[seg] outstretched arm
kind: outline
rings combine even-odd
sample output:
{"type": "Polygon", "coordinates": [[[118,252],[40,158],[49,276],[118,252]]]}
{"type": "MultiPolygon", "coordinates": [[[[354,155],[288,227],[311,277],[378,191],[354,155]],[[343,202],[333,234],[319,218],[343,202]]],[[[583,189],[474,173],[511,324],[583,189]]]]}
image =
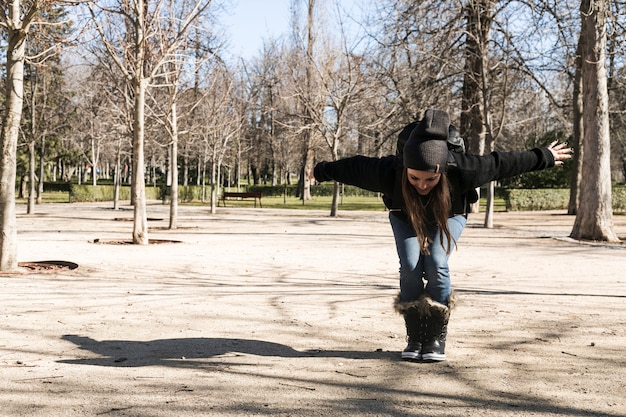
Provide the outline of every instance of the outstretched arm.
{"type": "Polygon", "coordinates": [[[567,143],[559,143],[558,141],[554,141],[548,146],[548,150],[550,150],[554,158],[554,166],[562,166],[565,160],[572,158],[572,153],[574,149],[567,147],[567,143]]]}
{"type": "Polygon", "coordinates": [[[355,156],[332,162],[320,162],[314,168],[314,177],[318,182],[329,181],[333,180],[342,183],[356,186],[363,189],[376,192],[388,193],[393,191],[395,168],[397,158],[392,156],[381,158],[373,158],[362,156],[355,156]]]}
{"type": "Polygon", "coordinates": [[[497,180],[529,172],[563,165],[564,161],[571,158],[572,149],[567,147],[566,143],[561,143],[554,141],[548,147],[531,149],[527,151],[495,152],[485,155],[479,155],[452,153],[455,160],[455,168],[461,173],[462,189],[468,190],[483,185],[490,181],[497,180]]]}

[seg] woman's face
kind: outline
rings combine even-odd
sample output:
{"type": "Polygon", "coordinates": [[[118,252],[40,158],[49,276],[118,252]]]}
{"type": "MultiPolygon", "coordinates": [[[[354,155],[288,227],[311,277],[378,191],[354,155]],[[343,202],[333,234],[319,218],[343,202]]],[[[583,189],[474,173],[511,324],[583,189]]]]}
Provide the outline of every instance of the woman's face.
{"type": "Polygon", "coordinates": [[[409,182],[416,190],[420,195],[428,195],[433,188],[438,184],[441,178],[441,174],[426,171],[422,171],[409,168],[407,168],[407,178],[409,182]]]}

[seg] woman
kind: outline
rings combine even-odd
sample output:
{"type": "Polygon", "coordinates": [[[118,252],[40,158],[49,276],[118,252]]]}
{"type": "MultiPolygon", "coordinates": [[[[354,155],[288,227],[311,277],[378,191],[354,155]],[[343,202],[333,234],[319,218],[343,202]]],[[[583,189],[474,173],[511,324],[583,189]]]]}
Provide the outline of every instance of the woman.
{"type": "Polygon", "coordinates": [[[408,343],[401,356],[404,360],[445,361],[445,344],[451,305],[451,288],[448,260],[466,224],[469,203],[474,202],[475,188],[491,181],[517,175],[521,173],[563,165],[563,161],[570,158],[572,150],[563,143],[554,142],[548,147],[519,152],[495,152],[482,156],[448,151],[448,134],[453,131],[448,114],[444,110],[429,109],[410,134],[401,156],[391,156],[380,158],[357,156],[333,162],[321,162],[314,167],[314,176],[318,182],[333,180],[383,194],[383,200],[390,212],[389,217],[400,262],[400,291],[394,302],[394,309],[404,317],[408,343]]]}

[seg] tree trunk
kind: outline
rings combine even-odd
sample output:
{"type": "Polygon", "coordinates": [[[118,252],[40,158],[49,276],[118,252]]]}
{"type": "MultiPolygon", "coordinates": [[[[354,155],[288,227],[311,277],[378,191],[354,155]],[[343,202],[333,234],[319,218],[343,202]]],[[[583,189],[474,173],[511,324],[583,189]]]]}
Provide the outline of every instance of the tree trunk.
{"type": "Polygon", "coordinates": [[[39,158],[39,174],[37,190],[37,194],[36,203],[38,204],[42,204],[43,200],[44,185],[45,175],[45,144],[46,142],[45,135],[42,135],[41,142],[39,158]]]}
{"type": "Polygon", "coordinates": [[[146,52],[146,42],[144,28],[147,18],[147,5],[143,0],[139,0],[136,5],[137,17],[133,23],[135,32],[134,37],[134,63],[132,79],[132,86],[134,95],[133,110],[133,147],[131,198],[134,209],[132,238],[134,244],[146,245],[149,243],[146,207],[144,146],[145,132],[145,98],[148,81],[145,76],[144,71],[146,52]]]}
{"type": "MultiPolygon", "coordinates": [[[[484,111],[483,106],[484,102],[482,92],[485,87],[483,84],[484,74],[486,70],[485,65],[493,16],[494,0],[470,0],[465,7],[467,37],[465,47],[465,58],[464,77],[462,91],[462,107],[460,128],[462,135],[466,139],[469,153],[482,155],[485,151],[486,124],[483,119],[484,111]]],[[[479,211],[479,201],[471,205],[471,211],[475,213],[479,211]]],[[[480,196],[480,188],[476,190],[480,196]]]]}
{"type": "Polygon", "coordinates": [[[301,197],[303,205],[306,201],[311,199],[310,187],[311,183],[310,178],[314,160],[312,119],[310,106],[312,105],[313,91],[312,92],[314,68],[313,56],[315,40],[314,21],[315,0],[308,0],[307,25],[307,39],[306,62],[306,78],[305,83],[306,89],[304,93],[306,95],[305,102],[305,115],[304,119],[307,127],[304,137],[303,162],[302,173],[302,192],[301,197]]]}
{"type": "Polygon", "coordinates": [[[185,187],[189,185],[189,157],[185,154],[183,157],[183,176],[182,183],[185,187]]]}
{"type": "Polygon", "coordinates": [[[118,142],[114,178],[114,202],[113,209],[118,211],[119,205],[119,197],[121,181],[121,145],[118,140],[118,142]]]}
{"type": "MultiPolygon", "coordinates": [[[[340,187],[338,183],[334,181],[332,202],[331,206],[330,217],[336,217],[338,212],[340,187]]],[[[338,127],[339,132],[336,133],[333,139],[331,150],[332,156],[332,160],[336,162],[339,158],[339,154],[338,152],[339,146],[339,138],[341,134],[341,129],[342,128],[338,127]]]]}
{"type": "Polygon", "coordinates": [[[199,157],[198,156],[197,163],[197,168],[196,166],[197,173],[196,184],[197,186],[201,186],[203,184],[202,181],[203,170],[202,165],[203,159],[199,157]]]}
{"type": "Polygon", "coordinates": [[[99,151],[97,150],[96,139],[92,137],[91,140],[91,153],[92,159],[91,174],[92,184],[94,187],[97,186],[97,168],[98,160],[99,156],[98,155],[99,151]]]}
{"type": "Polygon", "coordinates": [[[303,157],[302,180],[302,192],[300,197],[304,206],[305,201],[311,200],[311,193],[310,189],[311,183],[311,174],[313,167],[314,156],[314,152],[310,144],[310,140],[308,140],[306,146],[303,157]]]}
{"type": "Polygon", "coordinates": [[[494,203],[495,197],[495,183],[496,182],[492,181],[487,184],[487,191],[485,212],[484,225],[485,228],[493,228],[494,203]]]}
{"type": "Polygon", "coordinates": [[[170,206],[169,229],[177,229],[178,205],[178,168],[177,164],[178,154],[177,108],[175,101],[171,106],[171,118],[170,125],[172,133],[171,155],[170,160],[170,173],[171,177],[170,198],[170,206]]]}
{"type": "Polygon", "coordinates": [[[208,150],[205,145],[205,147],[203,157],[202,156],[201,175],[200,179],[201,181],[201,200],[204,204],[206,201],[206,169],[208,157],[208,150]]]}
{"type": "Polygon", "coordinates": [[[582,37],[580,35],[577,50],[577,55],[575,63],[575,71],[573,91],[573,109],[572,113],[573,119],[573,139],[571,145],[574,151],[573,158],[573,163],[570,180],[570,197],[568,205],[568,214],[573,215],[577,214],[579,203],[579,192],[582,179],[583,143],[583,133],[584,129],[583,122],[583,93],[581,68],[582,64],[581,57],[581,45],[582,37]]]}
{"type": "Polygon", "coordinates": [[[36,184],[37,180],[36,175],[36,166],[35,161],[36,157],[35,146],[34,140],[28,143],[29,157],[29,188],[28,193],[27,214],[33,214],[34,212],[36,196],[36,184]]]}
{"type": "Polygon", "coordinates": [[[0,142],[2,152],[0,162],[0,271],[14,271],[18,269],[17,252],[17,225],[15,207],[16,166],[16,154],[23,104],[24,90],[23,86],[25,41],[26,31],[22,30],[20,20],[20,1],[11,1],[9,5],[10,10],[9,14],[12,24],[10,29],[4,28],[8,33],[8,46],[6,50],[6,60],[5,99],[0,142]]]}
{"type": "Polygon", "coordinates": [[[138,244],[145,245],[149,243],[147,223],[145,184],[144,149],[144,114],[146,81],[142,78],[136,81],[135,90],[133,133],[133,148],[132,191],[134,208],[133,227],[133,243],[138,244]]]}
{"type": "Polygon", "coordinates": [[[610,166],[610,146],[607,81],[606,74],[606,21],[608,10],[608,0],[582,0],[581,5],[581,43],[583,102],[583,170],[582,174],[585,179],[581,184],[578,209],[573,229],[570,236],[575,239],[617,242],[619,239],[613,229],[610,166]]]}
{"type": "MultiPolygon", "coordinates": [[[[482,108],[483,112],[482,119],[484,124],[485,140],[485,147],[484,151],[492,152],[495,148],[495,138],[491,118],[491,108],[489,98],[489,83],[487,73],[488,61],[485,49],[487,48],[487,39],[483,39],[483,47],[482,60],[483,62],[481,66],[482,73],[481,82],[481,87],[482,108]]],[[[493,228],[493,218],[495,194],[495,185],[494,181],[489,181],[487,188],[487,202],[485,211],[484,228],[493,228]]]]}
{"type": "Polygon", "coordinates": [[[336,217],[337,215],[339,203],[340,184],[334,180],[333,184],[333,188],[332,201],[331,206],[330,217],[336,217]]]}
{"type": "Polygon", "coordinates": [[[241,180],[241,165],[242,157],[241,140],[238,140],[237,145],[236,161],[235,162],[236,166],[235,175],[236,191],[239,192],[241,191],[241,186],[240,188],[241,180]]]}
{"type": "Polygon", "coordinates": [[[217,170],[216,151],[217,150],[213,149],[213,153],[211,165],[210,193],[210,210],[211,214],[216,214],[217,210],[216,208],[217,200],[217,191],[216,187],[217,177],[217,170]]]}

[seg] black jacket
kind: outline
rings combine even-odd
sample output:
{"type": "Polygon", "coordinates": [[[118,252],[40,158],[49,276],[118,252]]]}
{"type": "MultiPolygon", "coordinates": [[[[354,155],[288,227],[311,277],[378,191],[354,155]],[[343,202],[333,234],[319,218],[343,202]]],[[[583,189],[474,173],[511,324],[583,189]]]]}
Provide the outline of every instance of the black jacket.
{"type": "MultiPolygon", "coordinates": [[[[531,171],[540,170],[554,166],[555,161],[551,151],[546,148],[536,148],[529,151],[513,152],[494,152],[482,156],[449,151],[447,172],[450,188],[452,205],[450,216],[457,214],[467,214],[468,203],[472,202],[471,194],[478,187],[489,182],[531,171]]],[[[406,211],[401,189],[402,159],[397,156],[389,156],[381,158],[374,158],[362,156],[355,156],[332,162],[319,162],[314,169],[315,179],[320,182],[333,180],[342,183],[356,186],[370,191],[382,193],[385,206],[406,220],[406,211]]]]}

